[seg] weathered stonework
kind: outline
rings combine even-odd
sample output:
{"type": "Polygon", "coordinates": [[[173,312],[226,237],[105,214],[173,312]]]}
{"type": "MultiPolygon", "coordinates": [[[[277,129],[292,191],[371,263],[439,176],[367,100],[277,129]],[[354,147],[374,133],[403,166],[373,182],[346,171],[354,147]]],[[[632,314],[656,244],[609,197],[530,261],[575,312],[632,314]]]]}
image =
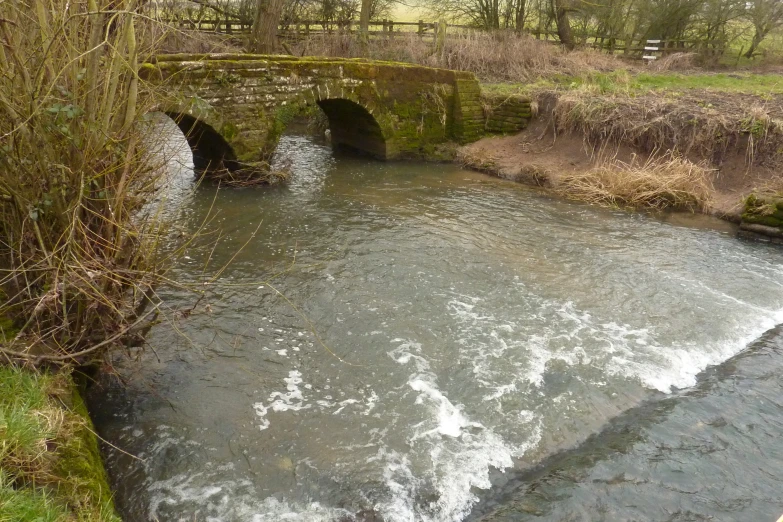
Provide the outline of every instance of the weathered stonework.
{"type": "Polygon", "coordinates": [[[483,132],[484,123],[478,82],[471,73],[424,67],[406,64],[353,59],[317,58],[236,54],[214,54],[210,55],[161,55],[142,66],[140,75],[149,82],[161,85],[165,100],[159,108],[177,121],[194,149],[194,159],[198,168],[209,168],[218,164],[265,159],[271,154],[288,122],[295,116],[314,104],[320,106],[329,118],[332,143],[354,148],[384,159],[426,156],[435,145],[448,141],[468,142],[478,138],[483,132]]]}
{"type": "Polygon", "coordinates": [[[754,194],[752,194],[746,198],[744,211],[741,216],[740,228],[742,235],[756,237],[761,236],[778,243],[783,243],[783,199],[768,199],[761,198],[754,194]]]}
{"type": "Polygon", "coordinates": [[[530,100],[525,98],[500,96],[484,98],[485,115],[486,121],[485,128],[487,132],[501,134],[516,133],[526,128],[532,116],[530,100]]]}

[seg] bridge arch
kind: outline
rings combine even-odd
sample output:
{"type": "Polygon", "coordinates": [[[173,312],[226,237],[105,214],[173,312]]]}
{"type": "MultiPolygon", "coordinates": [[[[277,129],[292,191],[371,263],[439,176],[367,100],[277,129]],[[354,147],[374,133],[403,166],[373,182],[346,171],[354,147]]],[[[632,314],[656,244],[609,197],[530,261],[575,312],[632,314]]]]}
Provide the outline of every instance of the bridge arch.
{"type": "Polygon", "coordinates": [[[232,170],[238,167],[237,157],[233,149],[224,136],[209,124],[189,114],[175,111],[161,111],[175,122],[185,136],[193,155],[194,171],[199,172],[219,170],[224,168],[232,170]]]}
{"type": "Polygon", "coordinates": [[[381,126],[372,114],[361,104],[346,98],[331,98],[318,100],[317,104],[328,118],[332,144],[336,148],[347,148],[365,153],[379,159],[387,160],[387,140],[381,126]]]}

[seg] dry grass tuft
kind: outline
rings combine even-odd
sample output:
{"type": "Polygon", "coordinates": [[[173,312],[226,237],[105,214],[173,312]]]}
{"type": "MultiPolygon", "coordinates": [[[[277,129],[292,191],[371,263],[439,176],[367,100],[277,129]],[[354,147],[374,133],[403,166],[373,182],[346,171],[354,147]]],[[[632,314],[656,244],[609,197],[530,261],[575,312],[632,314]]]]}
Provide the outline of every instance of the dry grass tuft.
{"type": "Polygon", "coordinates": [[[696,62],[699,57],[697,53],[680,52],[667,55],[655,61],[649,65],[650,69],[657,72],[690,70],[696,66],[696,62]]]}
{"type": "Polygon", "coordinates": [[[672,154],[667,154],[641,163],[633,162],[607,161],[589,172],[568,175],[561,178],[558,191],[572,199],[613,207],[646,208],[660,210],[670,208],[694,211],[702,211],[709,208],[714,191],[711,180],[711,170],[672,154]]]}
{"type": "Polygon", "coordinates": [[[496,161],[487,150],[482,148],[472,149],[461,148],[457,150],[456,157],[457,162],[463,167],[483,172],[496,173],[497,169],[497,165],[496,161]]]}

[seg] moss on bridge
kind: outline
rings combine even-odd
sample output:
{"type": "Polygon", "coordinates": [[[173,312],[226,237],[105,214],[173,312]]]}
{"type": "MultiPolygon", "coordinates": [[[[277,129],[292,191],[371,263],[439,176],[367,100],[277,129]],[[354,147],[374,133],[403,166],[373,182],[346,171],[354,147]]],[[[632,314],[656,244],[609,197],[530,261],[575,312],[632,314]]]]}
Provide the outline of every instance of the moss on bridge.
{"type": "MultiPolygon", "coordinates": [[[[485,130],[478,80],[470,73],[400,63],[352,59],[227,54],[207,55],[180,54],[159,56],[142,66],[140,74],[149,81],[165,85],[170,97],[161,104],[168,114],[187,114],[215,131],[240,161],[264,160],[276,144],[292,115],[338,100],[345,101],[339,106],[332,104],[328,114],[335,144],[356,148],[386,159],[430,157],[436,145],[450,141],[466,142],[477,139],[485,130]],[[351,117],[341,117],[337,109],[351,112],[351,117]]],[[[205,150],[220,150],[220,147],[201,147],[205,150]]]]}

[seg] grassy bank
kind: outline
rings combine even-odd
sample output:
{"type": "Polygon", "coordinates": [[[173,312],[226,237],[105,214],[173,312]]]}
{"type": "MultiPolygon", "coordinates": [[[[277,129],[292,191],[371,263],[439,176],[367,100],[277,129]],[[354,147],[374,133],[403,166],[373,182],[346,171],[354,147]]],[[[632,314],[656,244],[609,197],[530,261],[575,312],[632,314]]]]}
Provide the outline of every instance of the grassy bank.
{"type": "Polygon", "coordinates": [[[114,513],[110,492],[87,411],[72,379],[67,373],[49,374],[9,367],[0,367],[0,520],[12,522],[120,521],[114,513]]]}
{"type": "MultiPolygon", "coordinates": [[[[694,69],[683,71],[630,71],[622,69],[609,72],[590,71],[578,76],[555,75],[532,82],[487,82],[483,86],[487,100],[520,97],[534,100],[540,119],[537,131],[519,142],[519,148],[542,152],[538,157],[517,154],[517,161],[528,164],[524,169],[537,172],[537,184],[543,177],[565,197],[606,205],[641,208],[677,208],[716,214],[733,220],[754,223],[754,229],[778,238],[783,230],[775,217],[777,205],[783,197],[783,75],[743,73],[711,73],[694,69]],[[578,169],[545,160],[548,154],[562,154],[579,157],[582,164],[578,169]],[[775,222],[775,230],[761,228],[775,222]]],[[[477,153],[485,163],[493,148],[485,146],[463,151],[463,157],[477,153]]]]}
{"type": "Polygon", "coordinates": [[[547,186],[567,198],[613,207],[662,209],[669,208],[714,214],[735,221],[753,224],[753,231],[779,238],[782,234],[779,206],[783,194],[783,77],[771,75],[664,72],[632,72],[620,70],[608,73],[592,72],[576,77],[557,75],[530,83],[517,82],[485,83],[484,94],[488,105],[514,97],[532,100],[539,118],[521,136],[488,138],[459,152],[465,165],[526,183],[547,186]]]}
{"type": "Polygon", "coordinates": [[[778,74],[741,72],[715,73],[700,71],[695,69],[689,72],[642,72],[624,69],[608,72],[587,72],[582,75],[555,75],[548,77],[542,77],[532,82],[484,82],[482,87],[488,94],[507,95],[533,95],[544,90],[555,90],[564,91],[582,89],[603,94],[619,94],[635,96],[658,92],[675,96],[679,93],[697,90],[713,93],[732,94],[749,94],[761,97],[769,97],[783,93],[783,75],[778,74]]]}

